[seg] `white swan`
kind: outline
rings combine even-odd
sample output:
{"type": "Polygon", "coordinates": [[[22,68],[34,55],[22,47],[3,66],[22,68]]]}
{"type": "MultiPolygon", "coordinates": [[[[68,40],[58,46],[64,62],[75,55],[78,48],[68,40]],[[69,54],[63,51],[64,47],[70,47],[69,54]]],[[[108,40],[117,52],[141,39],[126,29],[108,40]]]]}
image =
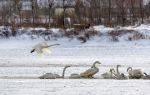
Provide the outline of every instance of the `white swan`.
{"type": "MultiPolygon", "coordinates": [[[[69,79],[78,79],[82,78],[79,74],[75,73],[72,73],[69,77],[69,79]]],[[[63,77],[64,75],[66,73],[63,73],[63,77]]],[[[72,66],[67,66],[70,67],[72,66]]]]}
{"type": "Polygon", "coordinates": [[[62,76],[58,75],[59,74],[47,73],[39,77],[41,79],[53,79],[60,78],[64,78],[64,75],[67,68],[71,66],[65,66],[62,73],[62,76]]]}
{"type": "Polygon", "coordinates": [[[46,42],[42,42],[38,44],[32,47],[34,48],[31,50],[31,53],[35,52],[35,51],[39,54],[43,54],[44,52],[49,50],[49,46],[50,47],[57,45],[61,45],[59,44],[48,45],[46,42]]]}
{"type": "Polygon", "coordinates": [[[119,67],[122,65],[117,65],[116,69],[117,73],[114,74],[116,79],[128,79],[126,75],[122,73],[119,72],[119,67]]]}
{"type": "Polygon", "coordinates": [[[97,61],[95,62],[94,62],[90,69],[87,70],[82,73],[80,73],[80,76],[84,78],[93,78],[93,74],[94,76],[98,71],[99,73],[99,68],[98,68],[94,65],[98,64],[102,64],[98,61],[97,61]]]}
{"type": "Polygon", "coordinates": [[[129,73],[129,78],[132,79],[139,79],[143,77],[144,75],[142,71],[140,70],[142,69],[132,69],[132,67],[128,67],[127,69],[128,75],[129,73]]]}
{"type": "Polygon", "coordinates": [[[114,79],[115,77],[114,73],[115,73],[114,67],[113,69],[112,67],[109,71],[109,72],[104,73],[100,76],[102,76],[102,78],[107,79],[114,79]]]}

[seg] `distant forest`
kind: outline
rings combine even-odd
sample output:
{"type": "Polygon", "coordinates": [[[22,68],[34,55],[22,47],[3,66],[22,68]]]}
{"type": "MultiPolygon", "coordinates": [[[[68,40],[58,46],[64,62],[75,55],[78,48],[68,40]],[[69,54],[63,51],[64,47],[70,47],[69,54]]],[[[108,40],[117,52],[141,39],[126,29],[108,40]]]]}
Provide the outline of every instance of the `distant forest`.
{"type": "Polygon", "coordinates": [[[74,3],[73,0],[0,0],[0,25],[10,25],[14,27],[19,27],[23,26],[26,27],[30,26],[35,27],[48,27],[46,28],[53,27],[62,27],[64,28],[75,27],[78,25],[89,25],[87,24],[94,25],[104,25],[112,27],[119,25],[122,26],[139,24],[144,23],[150,23],[150,1],[146,4],[145,5],[143,0],[74,0],[74,3]]]}

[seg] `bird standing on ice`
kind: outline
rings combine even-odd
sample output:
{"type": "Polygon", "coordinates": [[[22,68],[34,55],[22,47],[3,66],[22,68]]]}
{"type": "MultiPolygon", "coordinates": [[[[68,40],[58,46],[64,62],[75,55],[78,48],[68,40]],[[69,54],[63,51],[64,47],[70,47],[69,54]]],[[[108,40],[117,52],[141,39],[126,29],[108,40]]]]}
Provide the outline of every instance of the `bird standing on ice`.
{"type": "Polygon", "coordinates": [[[42,54],[46,52],[49,52],[49,47],[56,46],[57,45],[61,45],[59,44],[55,44],[49,45],[45,42],[42,42],[34,46],[30,53],[32,53],[36,51],[38,54],[42,54]]]}

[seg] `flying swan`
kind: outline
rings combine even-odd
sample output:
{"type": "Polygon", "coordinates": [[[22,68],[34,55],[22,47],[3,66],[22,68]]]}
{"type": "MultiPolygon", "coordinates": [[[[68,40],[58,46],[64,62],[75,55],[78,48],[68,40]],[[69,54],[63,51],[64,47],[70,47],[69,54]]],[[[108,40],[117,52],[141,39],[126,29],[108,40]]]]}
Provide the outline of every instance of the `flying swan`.
{"type": "Polygon", "coordinates": [[[29,52],[32,53],[36,51],[38,54],[43,54],[44,52],[49,51],[49,47],[56,46],[57,45],[61,45],[59,44],[55,44],[49,45],[45,42],[40,42],[42,43],[39,43],[32,47],[34,48],[29,52]]]}

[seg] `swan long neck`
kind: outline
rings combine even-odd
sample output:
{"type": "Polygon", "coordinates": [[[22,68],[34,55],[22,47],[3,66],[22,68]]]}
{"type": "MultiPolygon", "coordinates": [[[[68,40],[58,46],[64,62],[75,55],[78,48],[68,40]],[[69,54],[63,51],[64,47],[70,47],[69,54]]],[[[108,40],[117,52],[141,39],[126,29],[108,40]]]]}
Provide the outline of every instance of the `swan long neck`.
{"type": "Polygon", "coordinates": [[[116,72],[117,70],[117,74],[120,74],[119,70],[119,66],[121,65],[117,65],[116,72]]]}
{"type": "Polygon", "coordinates": [[[95,62],[92,66],[92,68],[95,68],[95,64],[96,64],[95,62]]]}
{"type": "Polygon", "coordinates": [[[132,71],[132,67],[128,67],[127,70],[127,72],[132,71]]]}
{"type": "Polygon", "coordinates": [[[65,72],[68,67],[71,67],[69,66],[65,66],[62,73],[62,78],[64,78],[65,72]]]}
{"type": "Polygon", "coordinates": [[[95,68],[96,66],[94,65],[98,64],[102,64],[98,61],[95,61],[91,67],[91,68],[95,68]]]}

